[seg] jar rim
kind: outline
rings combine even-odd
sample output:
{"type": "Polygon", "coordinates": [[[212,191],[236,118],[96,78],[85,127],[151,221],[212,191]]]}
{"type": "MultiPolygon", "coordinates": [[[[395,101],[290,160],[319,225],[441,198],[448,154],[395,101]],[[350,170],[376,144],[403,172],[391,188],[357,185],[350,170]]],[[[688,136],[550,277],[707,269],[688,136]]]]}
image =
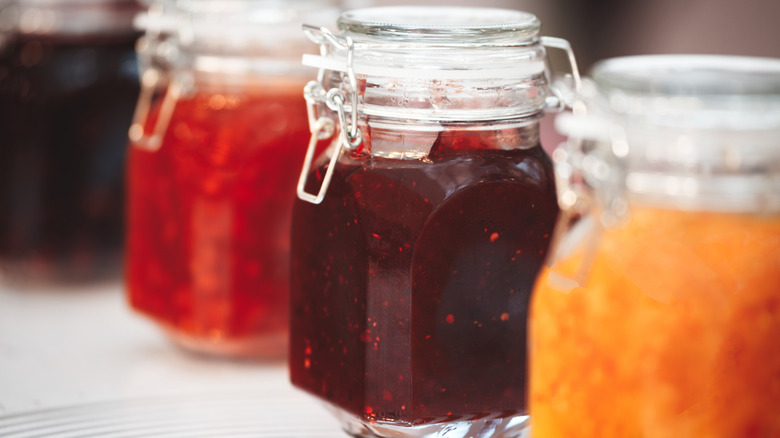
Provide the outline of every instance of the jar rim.
{"type": "Polygon", "coordinates": [[[718,55],[642,55],[608,59],[597,63],[592,70],[594,89],[592,94],[600,96],[594,100],[613,116],[630,118],[632,122],[664,128],[712,131],[717,130],[727,130],[743,132],[773,130],[780,130],[780,59],[718,55]]]}
{"type": "Polygon", "coordinates": [[[111,6],[121,6],[131,4],[137,7],[139,6],[135,0],[23,0],[18,4],[24,7],[88,7],[111,6]]]}
{"type": "Polygon", "coordinates": [[[780,97],[780,59],[723,55],[677,54],[679,55],[643,55],[612,58],[598,62],[593,68],[591,75],[598,86],[606,91],[619,90],[626,92],[672,96],[711,97],[734,95],[748,96],[755,95],[780,97]]]}
{"type": "Polygon", "coordinates": [[[0,31],[8,31],[20,35],[40,37],[123,37],[134,36],[133,19],[141,9],[135,0],[46,0],[0,1],[0,20],[12,25],[4,26],[0,22],[0,31]]]}
{"type": "Polygon", "coordinates": [[[358,9],[344,12],[338,20],[338,28],[355,36],[389,40],[411,44],[448,43],[459,45],[475,45],[509,41],[519,44],[536,42],[542,24],[535,15],[523,11],[508,9],[473,7],[417,6],[389,6],[358,9]]]}
{"type": "MultiPolygon", "coordinates": [[[[143,31],[177,36],[180,43],[186,46],[202,44],[211,46],[220,45],[241,49],[252,46],[275,47],[279,46],[279,41],[294,41],[303,45],[305,40],[300,33],[300,25],[309,20],[333,22],[337,14],[336,0],[262,0],[258,1],[236,0],[180,0],[176,2],[146,0],[147,3],[161,5],[160,9],[140,14],[135,21],[136,28],[143,31]]],[[[296,51],[292,55],[299,56],[296,51]]]]}

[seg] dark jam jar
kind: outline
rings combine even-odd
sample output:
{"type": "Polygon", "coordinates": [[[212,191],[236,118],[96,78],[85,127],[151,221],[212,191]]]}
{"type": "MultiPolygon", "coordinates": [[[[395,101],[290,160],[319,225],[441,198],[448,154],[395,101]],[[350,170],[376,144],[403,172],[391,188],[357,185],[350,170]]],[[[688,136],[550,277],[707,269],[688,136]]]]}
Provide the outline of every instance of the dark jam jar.
{"type": "Polygon", "coordinates": [[[0,157],[0,263],[2,276],[15,282],[79,282],[117,278],[122,239],[124,153],[126,145],[125,134],[130,124],[138,89],[137,70],[134,46],[137,34],[132,27],[132,20],[139,7],[132,1],[21,0],[0,2],[0,157]]]}
{"type": "Polygon", "coordinates": [[[528,432],[526,393],[526,317],[530,291],[547,252],[558,209],[551,161],[539,144],[539,119],[544,108],[559,101],[550,91],[538,18],[525,12],[492,9],[396,7],[351,11],[340,16],[338,36],[322,28],[307,28],[310,37],[323,45],[322,57],[304,57],[304,63],[321,67],[319,79],[306,87],[312,125],[309,161],[318,143],[333,138],[327,150],[318,159],[305,162],[293,216],[290,367],[292,383],[327,402],[350,435],[372,437],[463,437],[520,436],[528,432]]]}
{"type": "Polygon", "coordinates": [[[299,59],[308,45],[299,28],[305,15],[320,19],[337,16],[327,3],[302,0],[280,4],[274,1],[239,1],[206,0],[169,5],[155,4],[138,21],[147,31],[138,49],[144,67],[143,86],[130,136],[128,179],[128,220],[126,276],[128,299],[133,308],[161,325],[175,342],[190,350],[213,355],[260,358],[283,358],[287,351],[289,290],[289,234],[297,174],[309,134],[305,100],[299,92],[307,80],[299,59]]]}

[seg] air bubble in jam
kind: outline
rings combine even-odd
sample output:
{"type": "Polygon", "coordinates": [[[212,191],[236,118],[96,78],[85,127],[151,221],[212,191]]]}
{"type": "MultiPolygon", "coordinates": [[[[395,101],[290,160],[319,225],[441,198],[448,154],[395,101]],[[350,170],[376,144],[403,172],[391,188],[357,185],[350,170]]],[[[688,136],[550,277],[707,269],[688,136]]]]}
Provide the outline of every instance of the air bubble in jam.
{"type": "MultiPolygon", "coordinates": [[[[425,159],[401,160],[362,154],[341,157],[323,204],[296,203],[293,218],[292,242],[291,377],[295,385],[366,422],[418,425],[477,418],[506,418],[527,413],[525,394],[525,351],[526,315],[530,290],[543,260],[558,210],[550,161],[539,145],[525,149],[502,150],[496,146],[501,131],[442,131],[425,159]],[[303,368],[304,347],[311,346],[311,368],[303,368]],[[335,274],[345,277],[343,284],[331,280],[335,274]],[[331,310],[328,315],[313,310],[325,306],[331,310]],[[355,226],[340,225],[355,218],[355,226]]],[[[313,187],[320,183],[315,170],[309,180],[313,187]]]]}

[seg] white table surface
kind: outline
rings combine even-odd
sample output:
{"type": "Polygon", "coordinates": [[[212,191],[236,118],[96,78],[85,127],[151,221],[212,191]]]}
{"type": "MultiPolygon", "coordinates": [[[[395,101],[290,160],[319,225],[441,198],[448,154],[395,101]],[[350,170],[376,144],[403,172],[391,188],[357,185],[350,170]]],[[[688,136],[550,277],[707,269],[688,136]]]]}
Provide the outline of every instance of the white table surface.
{"type": "Polygon", "coordinates": [[[289,385],[286,367],[281,363],[233,362],[192,355],[172,346],[156,326],[132,312],[125,303],[119,283],[87,287],[54,287],[20,288],[0,281],[0,436],[29,437],[112,436],[192,436],[343,437],[336,422],[317,401],[289,385]]]}

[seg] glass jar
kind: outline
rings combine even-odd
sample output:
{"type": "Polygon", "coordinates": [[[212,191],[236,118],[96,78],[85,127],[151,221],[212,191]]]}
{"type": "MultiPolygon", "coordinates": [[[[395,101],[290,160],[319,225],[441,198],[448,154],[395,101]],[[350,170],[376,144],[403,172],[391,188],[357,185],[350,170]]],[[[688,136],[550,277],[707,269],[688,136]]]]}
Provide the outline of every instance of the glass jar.
{"type": "Polygon", "coordinates": [[[17,283],[98,281],[118,277],[122,247],[123,181],[125,135],[138,93],[137,66],[133,47],[137,34],[131,23],[139,8],[132,0],[96,0],[87,2],[74,0],[7,0],[0,2],[0,134],[3,143],[0,149],[0,265],[3,269],[2,276],[17,283]]]}
{"type": "Polygon", "coordinates": [[[780,334],[780,60],[706,56],[645,56],[613,59],[598,64],[592,73],[595,83],[585,95],[587,116],[561,120],[561,125],[572,137],[567,146],[554,152],[562,212],[551,251],[551,267],[542,271],[534,292],[530,325],[530,405],[535,437],[761,437],[780,436],[780,353],[776,347],[780,334]]]}
{"type": "Polygon", "coordinates": [[[353,436],[411,437],[436,436],[518,436],[526,431],[525,349],[526,313],[530,290],[547,250],[558,209],[551,161],[539,145],[539,119],[546,106],[557,107],[561,102],[549,86],[544,43],[567,49],[569,43],[555,39],[540,40],[538,18],[521,11],[473,8],[391,7],[350,11],[340,16],[338,36],[323,28],[307,27],[308,36],[322,45],[321,57],[304,57],[304,63],[321,68],[319,78],[306,87],[313,132],[293,214],[290,371],[293,384],[324,400],[342,421],[343,428],[353,436]],[[326,151],[312,164],[318,142],[328,143],[326,151]]]}
{"type": "Polygon", "coordinates": [[[330,3],[321,1],[258,1],[184,0],[174,3],[155,4],[138,22],[146,29],[146,37],[139,45],[144,85],[130,132],[128,238],[126,284],[130,305],[163,326],[174,341],[188,349],[209,354],[247,357],[280,358],[287,354],[290,220],[297,174],[309,134],[305,102],[299,91],[307,79],[299,58],[308,45],[299,28],[304,17],[334,20],[336,13],[330,3]]]}

